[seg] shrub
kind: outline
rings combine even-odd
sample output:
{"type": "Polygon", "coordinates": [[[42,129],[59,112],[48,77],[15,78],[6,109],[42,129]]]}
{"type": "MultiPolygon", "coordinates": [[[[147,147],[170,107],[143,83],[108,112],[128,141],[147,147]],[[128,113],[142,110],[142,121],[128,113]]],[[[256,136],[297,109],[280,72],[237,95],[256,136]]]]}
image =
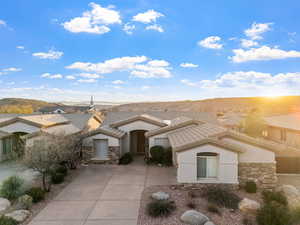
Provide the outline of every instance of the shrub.
{"type": "Polygon", "coordinates": [[[0,224],[3,225],[17,225],[18,223],[17,221],[10,217],[2,216],[0,216],[0,224]]]}
{"type": "Polygon", "coordinates": [[[15,208],[16,209],[25,209],[27,210],[31,208],[33,202],[33,198],[30,196],[26,194],[18,198],[15,208]]]}
{"type": "Polygon", "coordinates": [[[133,157],[131,153],[126,153],[120,158],[119,163],[121,165],[125,165],[129,164],[133,161],[133,157]]]}
{"type": "Polygon", "coordinates": [[[51,182],[54,184],[59,184],[63,182],[64,182],[64,176],[65,178],[64,174],[60,173],[55,173],[57,172],[51,174],[51,182]]]}
{"type": "Polygon", "coordinates": [[[192,200],[190,201],[186,204],[188,208],[195,209],[197,205],[195,202],[195,201],[192,200]]]}
{"type": "Polygon", "coordinates": [[[163,162],[164,154],[164,148],[161,146],[157,146],[159,145],[151,147],[150,152],[152,158],[155,163],[161,163],[163,162]]]}
{"type": "Polygon", "coordinates": [[[244,225],[254,225],[254,223],[252,219],[248,217],[244,217],[242,222],[243,224],[244,225]]]}
{"type": "Polygon", "coordinates": [[[298,207],[296,208],[291,210],[291,218],[292,224],[300,224],[300,207],[298,207]]]}
{"type": "Polygon", "coordinates": [[[68,173],[68,170],[66,166],[62,165],[61,165],[57,167],[55,171],[56,173],[60,173],[64,175],[65,177],[68,173]]]}
{"type": "Polygon", "coordinates": [[[209,203],[207,206],[207,210],[212,213],[214,213],[220,215],[221,215],[221,213],[217,205],[209,203]]]}
{"type": "Polygon", "coordinates": [[[148,203],[147,208],[147,212],[149,216],[154,217],[166,217],[170,215],[176,208],[175,204],[173,201],[163,200],[159,201],[155,200],[148,203]]]}
{"type": "Polygon", "coordinates": [[[25,193],[28,195],[32,197],[34,203],[40,202],[40,201],[44,200],[45,196],[45,192],[42,188],[38,187],[34,187],[30,189],[25,193]]]}
{"type": "Polygon", "coordinates": [[[173,164],[173,157],[172,148],[168,148],[164,150],[164,152],[162,160],[162,164],[166,166],[172,166],[173,164]]]}
{"type": "Polygon", "coordinates": [[[271,191],[264,190],[266,191],[262,191],[264,192],[262,193],[264,202],[267,204],[274,201],[275,202],[276,202],[282,205],[287,206],[288,203],[287,200],[286,196],[281,192],[271,191]]]}
{"type": "Polygon", "coordinates": [[[204,188],[202,193],[202,197],[207,199],[210,203],[213,203],[219,206],[233,209],[237,209],[238,208],[238,204],[241,200],[240,197],[233,192],[228,188],[223,187],[219,186],[210,186],[206,188],[204,188]]]}
{"type": "Polygon", "coordinates": [[[22,193],[23,189],[22,187],[24,182],[24,180],[16,176],[12,176],[3,181],[3,182],[0,189],[0,196],[1,196],[10,200],[14,200],[18,198],[22,193]]]}
{"type": "Polygon", "coordinates": [[[247,181],[244,188],[246,189],[244,190],[248,193],[256,193],[257,191],[257,186],[255,182],[253,181],[247,181]]]}
{"type": "Polygon", "coordinates": [[[196,198],[197,196],[197,195],[196,191],[192,190],[191,190],[189,191],[188,192],[188,196],[191,198],[196,198]]]}
{"type": "Polygon", "coordinates": [[[289,210],[286,206],[279,203],[275,201],[271,201],[271,202],[265,204],[262,208],[258,210],[256,219],[258,224],[261,225],[291,225],[291,215],[289,210]]]}

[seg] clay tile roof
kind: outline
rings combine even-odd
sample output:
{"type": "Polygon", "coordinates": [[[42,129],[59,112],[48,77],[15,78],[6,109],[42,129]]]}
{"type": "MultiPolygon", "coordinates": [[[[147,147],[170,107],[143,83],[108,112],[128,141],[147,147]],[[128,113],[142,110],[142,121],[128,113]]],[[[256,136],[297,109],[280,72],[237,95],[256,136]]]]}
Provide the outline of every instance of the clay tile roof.
{"type": "Polygon", "coordinates": [[[267,125],[268,124],[270,126],[279,127],[294,130],[300,131],[300,113],[291,113],[293,114],[280,115],[276,116],[266,117],[264,119],[267,125]]]}
{"type": "Polygon", "coordinates": [[[102,134],[110,136],[117,138],[122,138],[125,134],[126,133],[122,131],[108,126],[102,126],[98,128],[97,129],[90,132],[84,135],[84,137],[88,137],[93,136],[98,134],[102,134]]]}
{"type": "Polygon", "coordinates": [[[140,120],[157,125],[162,127],[167,125],[164,121],[156,117],[146,114],[140,114],[142,115],[138,115],[121,120],[116,122],[112,124],[111,123],[111,127],[115,127],[114,128],[131,123],[132,122],[140,120]]]}

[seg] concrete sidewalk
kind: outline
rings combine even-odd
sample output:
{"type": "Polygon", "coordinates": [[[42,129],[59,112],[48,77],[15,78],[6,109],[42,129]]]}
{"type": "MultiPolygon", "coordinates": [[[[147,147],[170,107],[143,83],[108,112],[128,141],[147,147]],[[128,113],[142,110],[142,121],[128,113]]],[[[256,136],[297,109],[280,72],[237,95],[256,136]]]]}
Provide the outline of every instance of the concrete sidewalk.
{"type": "Polygon", "coordinates": [[[150,166],[146,166],[141,159],[137,159],[133,164],[125,166],[101,165],[91,165],[84,169],[80,175],[71,183],[35,217],[29,225],[136,225],[140,203],[141,193],[146,186],[172,184],[176,183],[175,168],[162,168],[150,166]]]}

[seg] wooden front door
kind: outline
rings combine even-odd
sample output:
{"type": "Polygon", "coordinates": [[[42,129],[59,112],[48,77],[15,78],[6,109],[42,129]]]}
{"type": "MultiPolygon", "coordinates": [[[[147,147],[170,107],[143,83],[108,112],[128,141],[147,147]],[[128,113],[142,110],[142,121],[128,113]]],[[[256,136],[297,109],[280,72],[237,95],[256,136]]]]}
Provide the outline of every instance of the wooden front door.
{"type": "Polygon", "coordinates": [[[140,154],[144,154],[145,152],[145,131],[137,131],[137,153],[140,154]]]}

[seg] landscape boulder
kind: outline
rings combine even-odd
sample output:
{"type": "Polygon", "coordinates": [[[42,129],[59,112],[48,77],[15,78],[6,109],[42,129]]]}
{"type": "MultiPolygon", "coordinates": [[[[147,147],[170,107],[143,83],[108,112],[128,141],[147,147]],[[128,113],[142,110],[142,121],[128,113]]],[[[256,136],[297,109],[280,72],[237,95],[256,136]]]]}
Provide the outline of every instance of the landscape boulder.
{"type": "Polygon", "coordinates": [[[276,188],[276,191],[280,191],[281,192],[286,196],[288,203],[289,207],[291,208],[295,208],[300,207],[300,191],[295,187],[291,185],[283,185],[276,188]]]}
{"type": "Polygon", "coordinates": [[[247,213],[256,213],[259,208],[260,210],[261,204],[256,201],[246,198],[244,198],[239,204],[239,208],[242,212],[247,213]]]}
{"type": "Polygon", "coordinates": [[[203,214],[195,210],[189,210],[185,212],[184,212],[181,217],[181,221],[187,224],[194,225],[203,225],[210,220],[209,219],[209,218],[203,214]]]}
{"type": "Polygon", "coordinates": [[[32,204],[33,204],[33,200],[31,196],[27,195],[22,195],[24,196],[20,196],[17,201],[15,208],[16,209],[26,209],[26,210],[31,208],[32,204]]]}
{"type": "Polygon", "coordinates": [[[30,213],[30,211],[26,210],[16,210],[10,213],[5,214],[6,217],[9,217],[15,220],[20,223],[24,221],[29,217],[30,213]]]}
{"type": "Polygon", "coordinates": [[[167,200],[171,197],[170,196],[168,193],[164,192],[155,192],[157,193],[153,193],[151,196],[153,199],[158,200],[167,200]]]}
{"type": "Polygon", "coordinates": [[[204,224],[205,225],[215,225],[213,222],[209,221],[204,224]]]}
{"type": "Polygon", "coordinates": [[[4,198],[0,198],[0,214],[7,210],[11,205],[10,201],[4,198]]]}

